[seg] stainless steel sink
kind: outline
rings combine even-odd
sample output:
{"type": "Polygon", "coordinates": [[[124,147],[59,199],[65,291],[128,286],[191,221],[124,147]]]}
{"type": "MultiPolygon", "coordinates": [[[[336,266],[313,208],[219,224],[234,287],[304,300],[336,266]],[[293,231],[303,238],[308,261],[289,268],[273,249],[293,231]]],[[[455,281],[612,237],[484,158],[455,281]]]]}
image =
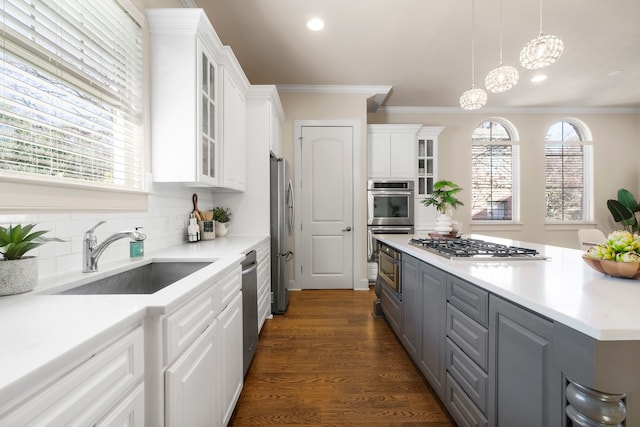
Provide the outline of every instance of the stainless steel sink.
{"type": "Polygon", "coordinates": [[[152,294],[168,286],[206,266],[212,264],[209,262],[154,262],[136,268],[115,274],[111,276],[95,280],[95,281],[56,293],[60,295],[64,294],[69,295],[114,294],[152,294]]]}

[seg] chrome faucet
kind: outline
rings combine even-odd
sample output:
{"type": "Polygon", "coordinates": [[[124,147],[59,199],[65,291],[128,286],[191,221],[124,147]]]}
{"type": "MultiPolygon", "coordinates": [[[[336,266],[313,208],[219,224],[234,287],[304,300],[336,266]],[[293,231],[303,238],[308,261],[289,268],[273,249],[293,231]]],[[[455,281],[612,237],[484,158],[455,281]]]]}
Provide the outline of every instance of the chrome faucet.
{"type": "Polygon", "coordinates": [[[97,227],[107,222],[103,220],[87,231],[86,231],[84,239],[83,260],[83,273],[98,271],[98,259],[107,247],[113,242],[122,238],[129,237],[137,241],[141,241],[146,239],[146,235],[137,229],[133,230],[123,230],[108,237],[100,244],[97,243],[97,237],[94,232],[97,227]]]}

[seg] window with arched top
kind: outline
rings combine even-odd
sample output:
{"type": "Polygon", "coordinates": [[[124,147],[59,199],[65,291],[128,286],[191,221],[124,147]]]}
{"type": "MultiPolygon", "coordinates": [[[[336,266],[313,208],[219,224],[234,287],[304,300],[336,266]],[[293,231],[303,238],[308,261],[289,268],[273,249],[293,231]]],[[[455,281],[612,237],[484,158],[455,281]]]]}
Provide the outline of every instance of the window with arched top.
{"type": "Polygon", "coordinates": [[[563,119],[551,125],[547,131],[545,139],[545,216],[546,222],[579,222],[590,221],[592,216],[592,149],[590,133],[585,124],[575,119],[563,119]]]}
{"type": "Polygon", "coordinates": [[[494,118],[485,120],[474,129],[472,136],[472,169],[471,192],[472,205],[471,209],[472,221],[515,221],[517,217],[517,179],[519,147],[517,143],[518,139],[516,130],[510,123],[503,119],[494,118]]]}

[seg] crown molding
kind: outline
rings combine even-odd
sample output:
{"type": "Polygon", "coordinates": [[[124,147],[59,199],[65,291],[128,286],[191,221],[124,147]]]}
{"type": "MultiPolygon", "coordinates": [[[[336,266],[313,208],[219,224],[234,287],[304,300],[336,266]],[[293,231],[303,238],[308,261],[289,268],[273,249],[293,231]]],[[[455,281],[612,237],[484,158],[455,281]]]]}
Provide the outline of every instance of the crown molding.
{"type": "Polygon", "coordinates": [[[387,86],[347,85],[293,85],[283,84],[281,85],[276,85],[279,92],[319,93],[334,93],[355,94],[362,93],[369,94],[373,93],[374,95],[368,98],[367,112],[377,112],[381,103],[385,100],[392,88],[392,86],[387,86]]]}
{"type": "Polygon", "coordinates": [[[533,114],[640,114],[640,108],[630,107],[491,107],[470,111],[462,109],[458,107],[420,107],[382,106],[376,111],[379,113],[416,114],[479,114],[483,115],[492,114],[516,114],[520,113],[533,114]]]}

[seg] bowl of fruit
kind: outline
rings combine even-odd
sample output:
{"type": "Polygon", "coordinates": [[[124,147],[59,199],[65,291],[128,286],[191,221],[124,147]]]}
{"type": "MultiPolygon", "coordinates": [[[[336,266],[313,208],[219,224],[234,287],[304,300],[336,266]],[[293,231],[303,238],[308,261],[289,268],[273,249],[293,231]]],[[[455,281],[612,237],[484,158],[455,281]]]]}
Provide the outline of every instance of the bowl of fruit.
{"type": "Polygon", "coordinates": [[[638,234],[633,234],[627,231],[620,230],[612,232],[607,238],[607,242],[591,247],[582,257],[585,263],[595,270],[606,275],[615,277],[632,278],[640,278],[640,238],[638,234]]]}

